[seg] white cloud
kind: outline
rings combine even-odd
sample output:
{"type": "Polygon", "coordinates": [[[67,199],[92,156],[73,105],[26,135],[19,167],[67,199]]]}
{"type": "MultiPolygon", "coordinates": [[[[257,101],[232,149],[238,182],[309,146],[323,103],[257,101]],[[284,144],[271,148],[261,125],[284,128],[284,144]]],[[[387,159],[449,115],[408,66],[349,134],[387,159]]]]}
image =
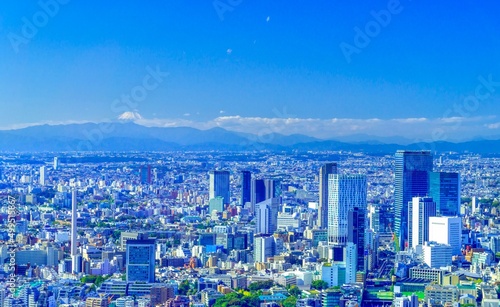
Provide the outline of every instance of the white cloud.
{"type": "Polygon", "coordinates": [[[499,129],[500,127],[500,122],[498,122],[494,123],[485,125],[488,129],[499,129]]]}

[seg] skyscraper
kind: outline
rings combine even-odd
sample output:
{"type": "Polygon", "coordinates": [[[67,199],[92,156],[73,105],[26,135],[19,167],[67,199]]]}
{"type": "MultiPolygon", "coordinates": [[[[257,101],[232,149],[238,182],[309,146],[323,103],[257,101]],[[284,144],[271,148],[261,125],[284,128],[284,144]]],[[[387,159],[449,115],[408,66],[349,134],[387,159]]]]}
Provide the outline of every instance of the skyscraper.
{"type": "Polygon", "coordinates": [[[414,248],[418,245],[423,245],[424,243],[429,241],[429,218],[435,216],[436,216],[436,204],[432,198],[426,197],[413,197],[413,198],[409,205],[410,209],[409,210],[410,215],[408,219],[409,235],[409,246],[414,248]]]}
{"type": "Polygon", "coordinates": [[[241,174],[241,185],[242,189],[241,196],[241,206],[245,206],[246,202],[251,202],[251,190],[252,185],[251,176],[251,172],[249,171],[242,171],[241,174]]]}
{"type": "Polygon", "coordinates": [[[139,172],[140,174],[140,180],[141,184],[151,184],[152,180],[152,176],[151,165],[142,165],[139,172]]]}
{"type": "Polygon", "coordinates": [[[277,221],[279,209],[280,199],[278,198],[269,198],[257,204],[255,209],[256,215],[256,233],[270,234],[274,233],[277,229],[277,221]]]}
{"type": "Polygon", "coordinates": [[[266,198],[266,189],[264,181],[264,179],[253,179],[251,182],[251,200],[252,208],[253,212],[255,209],[255,205],[265,200],[266,198]]]}
{"type": "Polygon", "coordinates": [[[71,253],[72,267],[72,272],[78,273],[81,271],[81,267],[77,246],[77,193],[76,189],[72,189],[72,203],[71,226],[71,253]]]}
{"type": "Polygon", "coordinates": [[[436,203],[438,213],[443,216],[460,216],[460,173],[430,172],[430,195],[436,203]]]}
{"type": "Polygon", "coordinates": [[[220,171],[214,170],[209,173],[209,198],[211,199],[220,196],[224,198],[224,204],[230,204],[230,175],[229,171],[220,171]]]}
{"type": "Polygon", "coordinates": [[[41,166],[39,170],[40,175],[39,180],[39,184],[43,186],[45,185],[45,170],[46,170],[45,166],[41,166]]]}
{"type": "Polygon", "coordinates": [[[360,208],[365,211],[367,207],[366,198],[367,200],[367,185],[366,176],[362,175],[348,175],[330,174],[328,177],[328,242],[334,244],[346,245],[348,238],[348,211],[356,208],[360,208]]]}
{"type": "Polygon", "coordinates": [[[328,175],[333,174],[337,174],[338,172],[337,167],[337,163],[328,163],[321,166],[319,173],[319,197],[318,220],[318,227],[323,228],[321,229],[326,229],[328,224],[328,175]]]}
{"type": "Polygon", "coordinates": [[[357,271],[364,271],[365,257],[365,220],[366,214],[364,209],[356,207],[348,211],[348,241],[356,245],[357,253],[357,271]]]}
{"type": "Polygon", "coordinates": [[[264,180],[265,190],[265,199],[273,198],[277,198],[281,197],[281,184],[280,180],[276,179],[266,179],[264,180]]]}
{"type": "Polygon", "coordinates": [[[58,157],[54,157],[53,164],[53,168],[54,170],[58,170],[59,166],[59,162],[58,157]]]}
{"type": "Polygon", "coordinates": [[[127,240],[126,245],[126,259],[127,265],[126,272],[127,282],[132,282],[137,281],[150,283],[155,282],[155,240],[146,238],[144,236],[137,240],[127,240]]]}
{"type": "Polygon", "coordinates": [[[429,196],[429,174],[432,170],[433,164],[431,152],[426,150],[415,151],[397,150],[395,157],[395,182],[394,193],[395,203],[394,232],[399,236],[400,244],[405,242],[408,238],[407,229],[408,231],[408,204],[412,199],[412,197],[419,196],[429,196]]]}
{"type": "Polygon", "coordinates": [[[254,211],[256,210],[255,205],[265,200],[272,198],[279,198],[281,195],[281,188],[280,181],[276,179],[253,179],[251,185],[251,198],[252,208],[254,211]]]}

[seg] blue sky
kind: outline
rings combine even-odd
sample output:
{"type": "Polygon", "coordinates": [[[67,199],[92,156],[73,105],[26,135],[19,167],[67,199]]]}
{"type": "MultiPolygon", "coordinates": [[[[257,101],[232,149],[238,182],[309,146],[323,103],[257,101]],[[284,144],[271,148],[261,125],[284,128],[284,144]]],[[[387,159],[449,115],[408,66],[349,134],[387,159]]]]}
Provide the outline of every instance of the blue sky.
{"type": "Polygon", "coordinates": [[[324,138],[361,134],[429,139],[441,128],[449,140],[482,136],[500,136],[500,85],[500,20],[498,16],[500,5],[495,1],[478,4],[471,1],[444,1],[437,3],[418,1],[269,1],[228,0],[206,1],[130,1],[112,2],[64,0],[33,1],[1,1],[0,11],[0,128],[22,127],[29,124],[91,121],[98,122],[117,118],[124,111],[136,112],[142,117],[137,121],[144,125],[210,127],[219,126],[233,130],[262,134],[266,132],[296,133],[300,132],[324,138]],[[114,108],[112,102],[140,87],[152,69],[169,73],[141,98],[126,108],[114,108]],[[340,45],[348,44],[357,50],[348,61],[340,45]],[[370,42],[356,45],[357,28],[368,38],[370,42]],[[482,83],[481,99],[467,100],[482,83]],[[383,25],[374,17],[388,11],[383,25]],[[49,4],[54,13],[49,15],[43,4],[49,4]],[[28,22],[37,33],[26,32],[28,22]]]}

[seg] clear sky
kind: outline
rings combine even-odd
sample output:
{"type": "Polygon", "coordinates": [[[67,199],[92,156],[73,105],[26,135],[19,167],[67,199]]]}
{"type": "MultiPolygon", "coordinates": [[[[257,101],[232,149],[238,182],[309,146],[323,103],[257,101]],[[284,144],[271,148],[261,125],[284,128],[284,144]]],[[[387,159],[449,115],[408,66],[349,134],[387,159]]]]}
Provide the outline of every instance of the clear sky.
{"type": "Polygon", "coordinates": [[[273,132],[302,133],[324,138],[362,134],[413,138],[454,140],[482,136],[500,136],[500,29],[500,3],[496,1],[475,2],[471,1],[337,1],[226,0],[206,1],[98,1],[56,0],[26,1],[7,0],[0,2],[0,127],[6,129],[35,123],[96,122],[115,119],[125,111],[137,112],[143,118],[136,121],[144,125],[209,127],[218,126],[233,130],[257,133],[273,132]]]}

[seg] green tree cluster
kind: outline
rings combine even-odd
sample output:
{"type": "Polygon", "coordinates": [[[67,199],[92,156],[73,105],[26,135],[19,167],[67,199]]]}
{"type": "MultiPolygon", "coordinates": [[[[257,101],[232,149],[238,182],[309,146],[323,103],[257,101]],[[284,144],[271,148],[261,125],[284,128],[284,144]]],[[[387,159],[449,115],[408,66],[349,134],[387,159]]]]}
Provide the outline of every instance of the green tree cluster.
{"type": "Polygon", "coordinates": [[[319,290],[323,290],[328,288],[328,283],[322,280],[316,280],[312,282],[311,287],[313,289],[319,290]]]}
{"type": "Polygon", "coordinates": [[[297,298],[301,296],[302,291],[295,285],[292,285],[288,287],[287,286],[288,292],[291,296],[293,296],[297,298]]]}
{"type": "Polygon", "coordinates": [[[183,280],[179,285],[178,289],[178,293],[181,295],[193,295],[197,293],[198,289],[198,284],[197,282],[193,283],[190,283],[189,280],[183,280]]]}
{"type": "Polygon", "coordinates": [[[268,281],[260,281],[251,283],[248,288],[251,291],[256,291],[261,290],[268,289],[274,286],[274,282],[270,280],[268,281]]]}
{"type": "Polygon", "coordinates": [[[283,300],[282,305],[284,307],[295,307],[296,305],[297,299],[298,298],[294,296],[290,296],[283,300]]]}
{"type": "Polygon", "coordinates": [[[246,295],[240,292],[231,292],[217,299],[213,307],[230,307],[228,306],[235,307],[259,307],[259,294],[255,292],[246,295]]]}

